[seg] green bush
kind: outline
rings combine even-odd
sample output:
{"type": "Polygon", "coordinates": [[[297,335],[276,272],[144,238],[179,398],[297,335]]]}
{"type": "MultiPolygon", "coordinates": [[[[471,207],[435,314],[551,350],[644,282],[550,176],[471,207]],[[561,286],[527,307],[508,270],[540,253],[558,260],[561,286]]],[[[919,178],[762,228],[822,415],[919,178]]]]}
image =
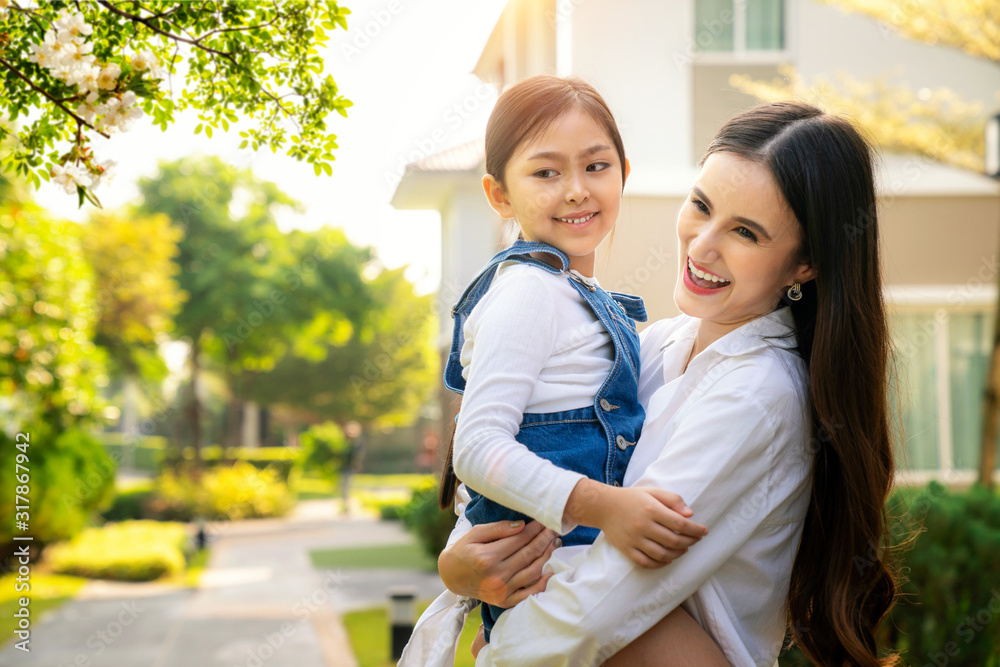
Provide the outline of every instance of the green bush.
{"type": "MultiPolygon", "coordinates": [[[[903,487],[894,491],[887,505],[892,519],[890,538],[904,578],[896,605],[883,623],[879,639],[880,645],[901,654],[904,664],[958,667],[999,667],[1000,661],[1000,498],[992,491],[977,486],[965,492],[950,492],[934,481],[925,489],[903,487]]],[[[811,664],[795,646],[781,653],[781,667],[804,667],[811,664]]],[[[863,568],[867,562],[864,558],[854,561],[863,568]]]]}
{"type": "Polygon", "coordinates": [[[280,478],[278,472],[272,469],[259,470],[248,462],[238,462],[230,466],[221,466],[204,471],[197,480],[188,474],[178,474],[167,470],[157,478],[155,495],[146,502],[145,510],[148,517],[163,520],[180,520],[189,521],[197,517],[213,520],[236,520],[250,518],[282,516],[292,508],[292,498],[287,486],[280,478]]]}
{"type": "MultiPolygon", "coordinates": [[[[301,450],[293,448],[281,447],[248,448],[238,447],[223,448],[217,444],[201,448],[201,462],[207,467],[227,466],[236,461],[248,463],[261,470],[271,469],[276,472],[281,480],[287,482],[291,471],[301,456],[301,450]]],[[[167,450],[161,466],[172,469],[188,466],[195,458],[195,451],[193,447],[185,447],[179,456],[176,449],[167,450]]]]}
{"type": "Polygon", "coordinates": [[[95,578],[128,581],[146,581],[179,574],[185,569],[185,555],[189,550],[190,542],[184,524],[144,521],[129,521],[85,530],[70,542],[52,545],[46,552],[46,558],[55,573],[95,578]]]}
{"type": "Polygon", "coordinates": [[[125,489],[117,490],[113,501],[109,508],[101,512],[101,516],[107,521],[112,522],[131,520],[137,520],[147,518],[145,514],[145,506],[155,494],[152,482],[144,482],[125,489]]]}
{"type": "Polygon", "coordinates": [[[335,422],[329,421],[313,426],[301,435],[302,448],[298,464],[303,474],[312,473],[334,482],[338,480],[342,472],[350,462],[351,456],[351,446],[340,427],[335,422]]]}
{"type": "Polygon", "coordinates": [[[15,523],[15,496],[19,486],[27,486],[30,491],[27,495],[30,516],[28,533],[42,543],[69,539],[78,534],[87,524],[96,511],[110,504],[114,491],[115,466],[96,439],[83,430],[70,429],[54,435],[46,426],[40,424],[30,429],[30,441],[25,453],[18,449],[14,439],[0,429],[0,470],[4,477],[4,493],[0,495],[0,544],[11,541],[14,534],[21,534],[15,523]],[[28,475],[27,484],[22,485],[14,475],[28,475]],[[16,468],[19,454],[25,454],[20,463],[28,469],[16,468]]]}
{"type": "Polygon", "coordinates": [[[950,667],[1000,665],[1000,509],[1000,498],[993,491],[978,486],[961,493],[948,492],[941,484],[933,483],[915,497],[894,496],[889,505],[900,518],[893,523],[894,544],[902,544],[905,581],[901,590],[902,595],[886,624],[887,643],[903,651],[906,664],[940,663],[943,659],[950,667]]]}
{"type": "Polygon", "coordinates": [[[116,462],[119,467],[129,464],[132,469],[145,472],[154,473],[159,471],[166,456],[168,448],[166,437],[158,436],[146,436],[131,442],[125,442],[122,433],[102,433],[99,437],[106,453],[116,462]]]}
{"type": "Polygon", "coordinates": [[[405,527],[415,535],[428,555],[436,559],[447,544],[447,540],[455,524],[456,517],[452,511],[439,509],[437,499],[437,482],[431,481],[414,490],[411,501],[399,509],[399,515],[405,527]]]}

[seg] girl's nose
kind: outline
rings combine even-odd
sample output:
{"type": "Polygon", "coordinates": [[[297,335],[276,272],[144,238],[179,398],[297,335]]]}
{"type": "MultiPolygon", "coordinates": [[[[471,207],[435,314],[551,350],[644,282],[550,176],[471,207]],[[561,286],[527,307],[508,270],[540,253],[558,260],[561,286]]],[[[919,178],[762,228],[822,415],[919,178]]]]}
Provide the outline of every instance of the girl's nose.
{"type": "Polygon", "coordinates": [[[581,203],[589,197],[589,192],[586,187],[584,179],[574,173],[570,178],[565,194],[565,202],[581,203]]]}

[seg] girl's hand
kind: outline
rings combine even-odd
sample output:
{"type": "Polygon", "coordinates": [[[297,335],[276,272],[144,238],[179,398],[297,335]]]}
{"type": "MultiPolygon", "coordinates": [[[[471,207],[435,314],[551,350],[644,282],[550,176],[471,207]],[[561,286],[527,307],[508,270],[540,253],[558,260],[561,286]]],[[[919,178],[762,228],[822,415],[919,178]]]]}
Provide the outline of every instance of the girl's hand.
{"type": "Polygon", "coordinates": [[[544,590],[550,575],[542,575],[542,567],[559,543],[554,532],[533,521],[529,523],[502,521],[476,526],[440,554],[438,562],[439,573],[447,588],[457,594],[478,599],[486,603],[505,608],[511,607],[530,595],[544,590]]]}
{"type": "Polygon", "coordinates": [[[607,509],[608,517],[601,528],[612,545],[642,568],[657,568],[666,565],[682,555],[708,532],[707,528],[688,519],[694,513],[678,495],[660,489],[647,487],[611,487],[607,509]]]}
{"type": "Polygon", "coordinates": [[[688,519],[694,513],[677,494],[653,487],[614,487],[588,479],[581,479],[573,489],[565,510],[570,522],[598,528],[604,532],[610,543],[640,567],[657,568],[668,564],[686,552],[687,548],[707,534],[707,528],[688,519]]]}

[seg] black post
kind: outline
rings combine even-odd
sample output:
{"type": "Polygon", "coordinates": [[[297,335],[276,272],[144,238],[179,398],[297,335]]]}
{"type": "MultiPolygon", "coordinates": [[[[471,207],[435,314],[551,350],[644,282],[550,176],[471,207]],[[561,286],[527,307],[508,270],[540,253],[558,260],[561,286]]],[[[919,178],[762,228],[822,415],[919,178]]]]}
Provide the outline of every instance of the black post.
{"type": "Polygon", "coordinates": [[[408,586],[390,587],[388,593],[390,600],[389,619],[390,623],[391,651],[392,660],[397,661],[402,655],[403,650],[409,640],[412,633],[415,621],[415,609],[416,589],[408,586]]]}

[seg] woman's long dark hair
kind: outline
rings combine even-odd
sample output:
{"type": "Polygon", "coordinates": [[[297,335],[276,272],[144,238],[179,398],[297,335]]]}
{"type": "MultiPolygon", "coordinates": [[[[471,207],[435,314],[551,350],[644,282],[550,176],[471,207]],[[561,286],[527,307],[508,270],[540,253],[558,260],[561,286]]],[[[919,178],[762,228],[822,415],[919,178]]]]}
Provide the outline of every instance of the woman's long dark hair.
{"type": "Polygon", "coordinates": [[[815,447],[812,495],[790,581],[787,610],[794,640],[814,662],[824,665],[887,665],[896,663],[896,656],[880,657],[876,641],[877,628],[897,595],[895,577],[887,561],[885,504],[895,470],[887,401],[889,339],[882,290],[872,150],[854,127],[845,120],[800,103],[776,103],[756,107],[734,117],[718,133],[705,153],[733,153],[768,168],[802,228],[801,256],[817,270],[817,278],[802,286],[803,299],[788,302],[795,320],[799,350],[809,368],[812,425],[815,447]]]}

